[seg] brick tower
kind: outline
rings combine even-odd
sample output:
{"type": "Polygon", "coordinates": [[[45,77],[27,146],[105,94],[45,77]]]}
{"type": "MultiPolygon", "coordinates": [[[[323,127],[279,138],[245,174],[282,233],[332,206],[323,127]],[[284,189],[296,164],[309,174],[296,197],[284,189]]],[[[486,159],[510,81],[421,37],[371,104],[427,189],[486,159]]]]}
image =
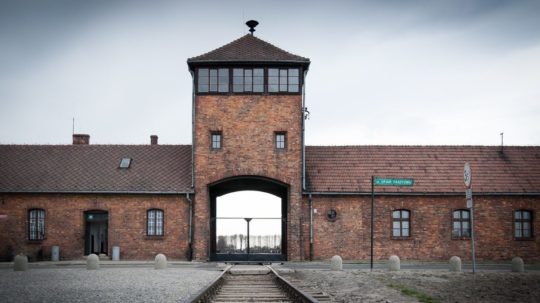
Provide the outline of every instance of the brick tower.
{"type": "Polygon", "coordinates": [[[309,59],[292,54],[258,38],[253,34],[256,21],[248,21],[251,33],[205,54],[188,59],[188,65],[193,78],[193,152],[194,178],[193,259],[198,260],[215,260],[215,221],[215,197],[228,193],[243,190],[259,190],[281,197],[283,208],[283,249],[281,260],[298,260],[302,258],[300,239],[302,188],[304,104],[303,94],[305,77],[310,63],[309,59]]]}

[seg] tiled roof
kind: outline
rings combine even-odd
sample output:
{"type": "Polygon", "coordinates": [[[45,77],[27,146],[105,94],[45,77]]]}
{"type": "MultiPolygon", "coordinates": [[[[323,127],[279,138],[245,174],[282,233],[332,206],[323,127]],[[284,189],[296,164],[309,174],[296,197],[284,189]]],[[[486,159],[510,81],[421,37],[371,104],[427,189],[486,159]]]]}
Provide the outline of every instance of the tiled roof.
{"type": "Polygon", "coordinates": [[[191,145],[185,145],[36,145],[0,145],[0,192],[95,192],[172,193],[191,192],[191,145]],[[129,169],[119,169],[119,163],[123,157],[133,158],[129,169]]]}
{"type": "Polygon", "coordinates": [[[219,62],[292,62],[304,64],[309,64],[309,59],[296,55],[292,54],[258,38],[250,34],[248,34],[234,41],[207,53],[188,59],[188,64],[196,63],[219,62]]]}
{"type": "Polygon", "coordinates": [[[306,146],[306,154],[307,186],[309,191],[318,192],[371,192],[371,176],[391,178],[414,178],[414,187],[377,187],[376,192],[450,193],[464,193],[463,168],[465,163],[470,162],[473,177],[472,182],[473,193],[540,193],[540,146],[522,147],[512,146],[504,147],[504,153],[500,154],[500,147],[492,146],[306,146]]]}

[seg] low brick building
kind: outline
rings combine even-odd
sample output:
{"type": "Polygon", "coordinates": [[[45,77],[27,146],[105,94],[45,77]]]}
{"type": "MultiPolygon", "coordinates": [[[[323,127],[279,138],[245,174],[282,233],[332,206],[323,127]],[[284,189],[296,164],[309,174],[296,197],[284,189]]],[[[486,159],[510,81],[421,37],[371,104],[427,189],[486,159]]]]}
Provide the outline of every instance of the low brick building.
{"type": "Polygon", "coordinates": [[[91,145],[89,135],[73,135],[73,145],[0,145],[0,258],[10,260],[16,253],[24,253],[34,260],[50,258],[52,246],[60,246],[61,259],[78,259],[90,253],[111,255],[113,245],[120,247],[121,259],[149,259],[159,253],[181,260],[322,260],[337,254],[348,260],[369,259],[371,251],[372,217],[374,259],[386,259],[391,253],[410,260],[444,260],[455,254],[467,260],[470,256],[471,225],[474,224],[477,258],[501,261],[518,255],[528,261],[540,261],[540,242],[534,229],[540,224],[537,214],[540,207],[540,147],[428,146],[305,146],[304,133],[306,106],[304,81],[310,64],[309,59],[287,52],[256,37],[251,33],[206,54],[188,59],[188,66],[193,78],[193,141],[191,145],[159,145],[154,135],[149,145],[91,145]],[[222,218],[217,215],[218,200],[225,195],[240,191],[255,191],[267,193],[279,199],[281,216],[273,217],[246,216],[239,218],[222,218]],[[463,178],[463,165],[470,162],[473,173],[472,186],[475,204],[473,223],[471,210],[467,208],[463,178]],[[375,178],[398,178],[407,180],[405,186],[371,186],[375,178]],[[263,233],[248,229],[264,221],[276,223],[272,232],[263,233]],[[238,220],[248,228],[237,232],[226,232],[223,223],[238,220]]]}

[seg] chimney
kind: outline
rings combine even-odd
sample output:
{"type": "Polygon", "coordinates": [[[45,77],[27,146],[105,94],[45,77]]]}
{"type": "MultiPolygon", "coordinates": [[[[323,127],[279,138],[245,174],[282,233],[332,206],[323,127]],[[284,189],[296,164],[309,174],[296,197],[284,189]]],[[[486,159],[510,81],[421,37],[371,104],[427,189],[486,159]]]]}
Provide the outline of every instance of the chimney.
{"type": "Polygon", "coordinates": [[[73,145],[89,145],[90,140],[90,136],[86,134],[73,134],[73,145]]]}
{"type": "Polygon", "coordinates": [[[158,145],[158,136],[156,135],[151,135],[150,137],[151,141],[151,145],[158,145]]]}

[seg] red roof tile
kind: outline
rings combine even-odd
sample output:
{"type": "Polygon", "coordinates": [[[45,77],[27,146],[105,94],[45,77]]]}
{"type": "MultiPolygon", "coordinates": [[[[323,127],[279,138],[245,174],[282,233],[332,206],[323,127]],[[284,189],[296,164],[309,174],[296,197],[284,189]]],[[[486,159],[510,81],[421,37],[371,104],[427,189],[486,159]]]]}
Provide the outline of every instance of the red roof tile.
{"type": "Polygon", "coordinates": [[[192,192],[191,185],[191,145],[68,145],[64,146],[54,145],[0,145],[0,192],[128,192],[177,193],[192,192]],[[133,158],[129,169],[120,169],[119,164],[122,157],[133,158]]]}
{"type": "Polygon", "coordinates": [[[258,38],[250,34],[244,36],[221,47],[207,53],[188,59],[188,64],[198,63],[219,62],[290,62],[308,65],[310,60],[307,58],[292,54],[258,38]]]}
{"type": "Polygon", "coordinates": [[[540,146],[522,147],[512,146],[504,147],[504,153],[500,154],[500,147],[490,146],[306,146],[306,169],[308,190],[315,192],[371,192],[371,176],[391,178],[413,178],[415,182],[413,187],[377,187],[376,192],[450,193],[464,193],[463,168],[466,161],[470,163],[473,175],[472,184],[473,192],[492,193],[540,193],[540,146]]]}

